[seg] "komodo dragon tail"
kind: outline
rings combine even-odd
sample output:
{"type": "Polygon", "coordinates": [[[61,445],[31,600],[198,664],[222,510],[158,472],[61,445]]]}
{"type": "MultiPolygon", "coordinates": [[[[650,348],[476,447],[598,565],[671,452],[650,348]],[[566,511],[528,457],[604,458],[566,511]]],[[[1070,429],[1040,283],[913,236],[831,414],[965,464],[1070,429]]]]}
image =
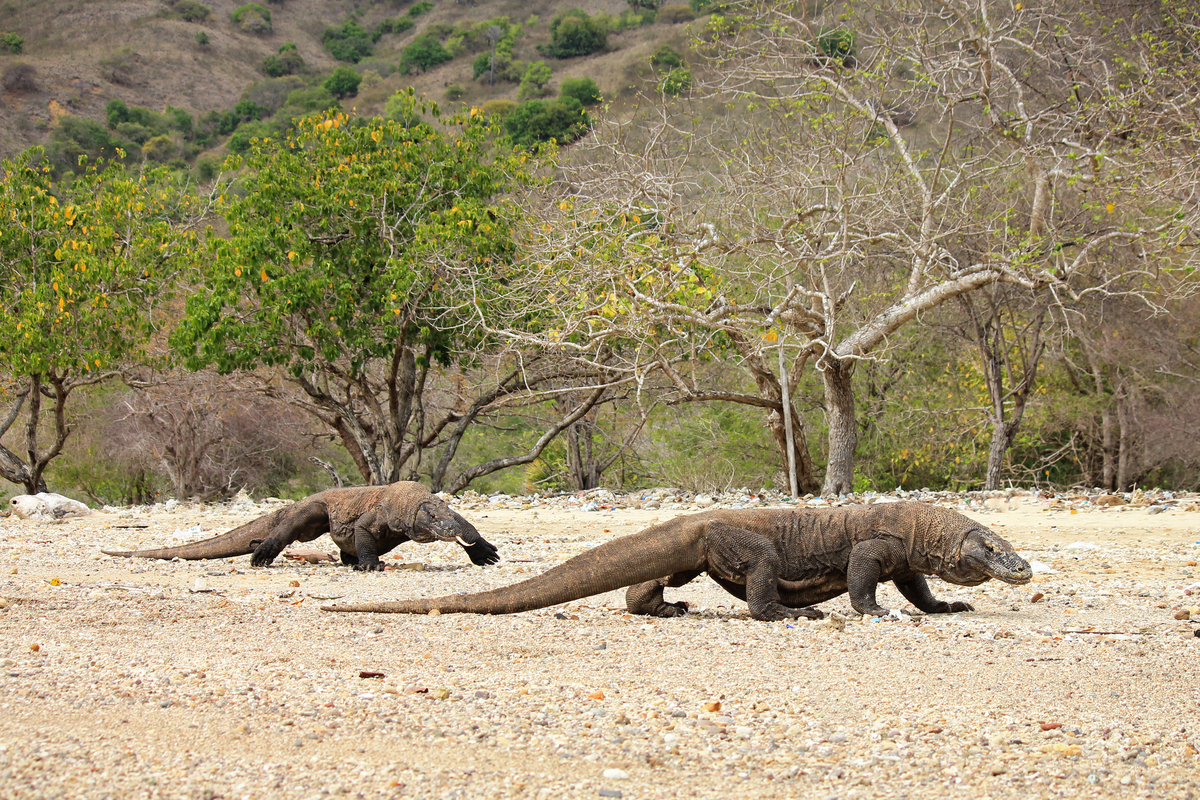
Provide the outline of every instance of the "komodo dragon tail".
{"type": "Polygon", "coordinates": [[[256,547],[274,528],[281,510],[252,521],[216,537],[175,547],[130,551],[117,551],[101,550],[108,555],[126,557],[195,560],[225,558],[253,553],[256,547]]]}
{"type": "Polygon", "coordinates": [[[435,610],[444,613],[509,614],[542,608],[614,590],[699,567],[704,561],[698,545],[690,547],[680,541],[680,534],[671,530],[652,529],[601,544],[540,575],[516,584],[483,592],[414,600],[321,606],[325,611],[422,614],[435,610]]]}

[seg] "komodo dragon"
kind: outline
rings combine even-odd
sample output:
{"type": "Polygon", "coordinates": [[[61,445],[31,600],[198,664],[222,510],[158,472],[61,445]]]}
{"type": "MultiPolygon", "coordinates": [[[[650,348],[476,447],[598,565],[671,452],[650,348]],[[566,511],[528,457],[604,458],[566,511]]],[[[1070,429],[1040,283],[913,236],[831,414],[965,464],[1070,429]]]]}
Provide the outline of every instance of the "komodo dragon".
{"type": "Polygon", "coordinates": [[[342,563],[364,571],[384,569],[379,557],[405,542],[457,541],[476,565],[494,564],[499,560],[497,548],[484,539],[474,526],[419,483],[403,481],[388,485],[331,489],[314,494],[216,537],[182,546],[126,552],[102,551],[116,556],[188,560],[222,558],[253,553],[251,564],[256,567],[268,566],[286,546],[296,541],[309,542],[328,532],[339,549],[342,563]]]}
{"type": "Polygon", "coordinates": [[[514,613],[558,604],[628,586],[627,605],[630,613],[667,617],[686,614],[686,603],[668,603],[663,600],[663,587],[680,587],[705,571],[728,592],[747,601],[754,619],[822,618],[822,612],[808,607],[849,591],[853,609],[860,614],[887,615],[875,600],[877,583],[890,580],[912,604],[925,613],[947,613],[974,610],[969,603],[935,599],[924,577],[931,574],[958,585],[977,585],[993,577],[1014,584],[1028,583],[1032,570],[1005,539],[955,511],[915,501],[821,509],[716,510],[677,518],[597,546],[540,575],[517,584],[479,593],[404,601],[322,606],[323,610],[398,613],[514,613]]]}

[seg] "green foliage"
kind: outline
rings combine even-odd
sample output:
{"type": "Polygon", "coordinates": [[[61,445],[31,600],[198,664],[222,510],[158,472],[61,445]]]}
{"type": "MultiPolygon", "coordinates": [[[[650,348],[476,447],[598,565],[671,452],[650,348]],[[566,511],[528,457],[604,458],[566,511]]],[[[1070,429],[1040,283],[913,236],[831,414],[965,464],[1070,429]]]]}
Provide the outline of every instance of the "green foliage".
{"type": "Polygon", "coordinates": [[[729,10],[729,3],[722,0],[689,0],[689,8],[697,15],[712,13],[721,13],[729,10]]]}
{"type": "Polygon", "coordinates": [[[453,84],[448,87],[444,93],[445,99],[452,101],[460,100],[466,93],[465,88],[460,84],[453,84]]]}
{"type": "Polygon", "coordinates": [[[601,102],[603,98],[596,82],[589,77],[563,79],[560,85],[560,97],[572,97],[585,107],[595,105],[601,102]]]}
{"type": "Polygon", "coordinates": [[[352,18],[339,27],[326,27],[323,36],[323,45],[336,60],[355,63],[372,54],[374,45],[382,35],[382,30],[368,31],[352,18]]]}
{"type": "Polygon", "coordinates": [[[517,102],[504,98],[498,98],[484,102],[481,107],[482,113],[488,117],[495,117],[502,126],[503,121],[517,106],[517,102]]]}
{"type": "Polygon", "coordinates": [[[342,99],[355,96],[362,78],[355,70],[349,67],[339,67],[323,82],[323,87],[335,98],[342,99]]]}
{"type": "Polygon", "coordinates": [[[22,54],[25,39],[19,35],[13,32],[7,32],[0,35],[0,47],[6,52],[13,54],[22,54]]]}
{"type": "Polygon", "coordinates": [[[568,143],[582,137],[591,122],[581,103],[573,97],[565,97],[554,100],[531,100],[518,105],[504,118],[504,130],[516,144],[530,148],[539,143],[554,141],[560,144],[568,143]]]}
{"type": "Polygon", "coordinates": [[[659,89],[662,94],[669,96],[677,96],[691,89],[693,82],[693,77],[691,71],[684,67],[676,67],[666,74],[659,83],[659,89]]]}
{"type": "Polygon", "coordinates": [[[276,130],[274,126],[268,122],[257,121],[242,123],[229,137],[226,146],[231,153],[239,154],[248,151],[256,141],[270,138],[275,134],[276,130]]]}
{"type": "Polygon", "coordinates": [[[211,9],[207,6],[193,0],[175,0],[169,4],[172,12],[180,18],[189,22],[201,22],[206,21],[213,16],[211,9]]]}
{"type": "Polygon", "coordinates": [[[522,77],[518,91],[518,100],[522,101],[545,96],[548,91],[547,86],[552,76],[552,70],[542,60],[530,64],[522,77]]]}
{"type": "Polygon", "coordinates": [[[406,72],[419,71],[423,72],[436,66],[451,60],[453,57],[435,36],[421,35],[402,50],[401,69],[406,72]]]}
{"type": "Polygon", "coordinates": [[[688,5],[668,5],[661,8],[656,15],[656,21],[665,24],[679,24],[695,20],[696,14],[688,5]]]}
{"type": "Polygon", "coordinates": [[[14,376],[46,373],[96,375],[146,355],[143,349],[164,320],[156,310],[171,291],[171,279],[178,265],[168,265],[164,259],[187,251],[181,247],[194,239],[174,228],[176,194],[165,171],[152,169],[133,176],[117,164],[83,168],[68,188],[54,182],[40,149],[34,148],[2,164],[7,179],[0,183],[0,219],[7,221],[0,233],[0,306],[7,310],[0,317],[0,370],[14,376]]]}
{"type": "Polygon", "coordinates": [[[852,67],[856,65],[856,41],[853,32],[842,28],[824,29],[819,33],[817,42],[820,53],[828,60],[839,66],[852,67]]]}
{"type": "Polygon", "coordinates": [[[158,135],[145,142],[141,148],[143,157],[147,161],[161,164],[165,164],[177,158],[180,150],[176,142],[168,135],[158,135]]]}
{"type": "Polygon", "coordinates": [[[381,36],[385,34],[397,34],[402,33],[414,27],[416,23],[411,16],[403,16],[381,20],[374,29],[374,41],[378,41],[381,36]]]}
{"type": "Polygon", "coordinates": [[[200,183],[208,183],[215,179],[220,172],[221,166],[220,161],[212,157],[202,157],[196,161],[196,174],[197,178],[200,183]]]}
{"type": "Polygon", "coordinates": [[[247,3],[237,8],[231,15],[232,22],[249,33],[264,34],[269,33],[272,29],[270,12],[264,7],[256,3],[247,3]]]}
{"type": "Polygon", "coordinates": [[[651,65],[656,68],[668,70],[684,66],[684,60],[682,55],[669,45],[663,44],[658,47],[652,55],[650,61],[651,65]]]}
{"type": "Polygon", "coordinates": [[[571,9],[555,17],[550,24],[551,42],[547,45],[540,45],[537,49],[545,55],[556,58],[567,58],[586,55],[600,51],[607,47],[607,30],[581,9],[571,9]]]}
{"type": "Polygon", "coordinates": [[[287,42],[279,48],[278,54],[272,54],[264,57],[260,69],[270,77],[279,77],[299,73],[305,71],[306,65],[296,45],[291,42],[287,42]]]}
{"type": "MultiPolygon", "coordinates": [[[[463,303],[456,275],[469,275],[477,301],[486,305],[492,292],[503,289],[504,271],[516,248],[510,236],[517,212],[503,197],[513,180],[529,173],[521,153],[500,148],[482,115],[474,112],[447,120],[443,127],[375,119],[352,125],[348,116],[332,113],[300,121],[290,138],[253,147],[244,165],[248,172],[245,197],[232,199],[226,211],[228,238],[209,238],[203,288],[188,298],[186,314],[171,339],[193,369],[212,364],[222,371],[284,364],[299,378],[315,363],[337,362],[353,376],[367,370],[376,359],[390,357],[401,338],[443,363],[477,337],[472,305],[463,303]]],[[[406,93],[394,113],[414,121],[431,111],[406,93]]]]}
{"type": "Polygon", "coordinates": [[[434,6],[434,3],[429,0],[418,0],[420,1],[415,3],[408,9],[407,13],[410,18],[414,18],[424,14],[431,10],[434,6]]]}
{"type": "Polygon", "coordinates": [[[194,40],[199,47],[206,48],[210,43],[210,37],[205,31],[198,31],[195,35],[194,40]]]}
{"type": "Polygon", "coordinates": [[[72,115],[64,115],[57,120],[51,131],[51,143],[47,151],[48,158],[55,173],[59,175],[77,170],[82,158],[91,163],[102,161],[123,161],[130,146],[127,141],[111,135],[104,125],[92,120],[72,115]]]}

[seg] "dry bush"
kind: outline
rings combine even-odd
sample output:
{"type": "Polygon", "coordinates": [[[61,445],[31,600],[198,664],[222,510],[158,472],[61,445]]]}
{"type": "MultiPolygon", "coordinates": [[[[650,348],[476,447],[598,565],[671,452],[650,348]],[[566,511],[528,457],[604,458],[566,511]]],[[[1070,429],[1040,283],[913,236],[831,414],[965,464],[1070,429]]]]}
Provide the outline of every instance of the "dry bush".
{"type": "Polygon", "coordinates": [[[6,68],[3,73],[2,84],[5,91],[12,93],[29,93],[37,90],[35,78],[36,70],[31,64],[17,63],[6,68]]]}

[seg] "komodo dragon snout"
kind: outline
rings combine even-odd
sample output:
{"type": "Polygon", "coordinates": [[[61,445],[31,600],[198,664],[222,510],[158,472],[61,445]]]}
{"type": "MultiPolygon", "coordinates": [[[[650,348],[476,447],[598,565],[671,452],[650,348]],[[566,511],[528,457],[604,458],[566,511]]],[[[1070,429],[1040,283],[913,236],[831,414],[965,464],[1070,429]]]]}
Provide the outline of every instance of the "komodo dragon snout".
{"type": "Polygon", "coordinates": [[[976,528],[968,533],[962,541],[959,562],[941,577],[947,581],[962,585],[978,585],[991,577],[1011,584],[1025,584],[1032,580],[1032,570],[1030,564],[1017,554],[1009,542],[986,528],[976,528]]]}
{"type": "Polygon", "coordinates": [[[435,541],[455,541],[462,546],[473,563],[480,566],[493,564],[499,561],[498,549],[482,538],[478,530],[467,520],[441,501],[435,498],[420,504],[416,514],[410,538],[421,543],[429,543],[435,541]]]}

